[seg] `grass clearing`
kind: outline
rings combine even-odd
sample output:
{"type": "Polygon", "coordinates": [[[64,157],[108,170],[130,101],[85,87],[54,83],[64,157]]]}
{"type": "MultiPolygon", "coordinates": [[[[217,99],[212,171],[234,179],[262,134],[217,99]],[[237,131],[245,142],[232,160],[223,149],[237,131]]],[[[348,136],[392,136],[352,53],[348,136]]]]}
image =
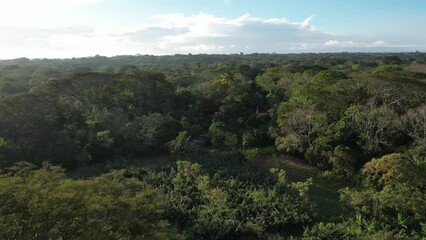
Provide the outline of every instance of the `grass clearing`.
{"type": "Polygon", "coordinates": [[[265,169],[276,168],[284,169],[288,177],[291,181],[304,181],[309,178],[313,178],[313,184],[310,189],[310,194],[313,201],[317,204],[319,212],[319,221],[332,222],[341,220],[344,212],[339,201],[339,195],[338,190],[347,186],[344,182],[336,179],[319,177],[320,170],[305,163],[301,160],[293,157],[274,154],[273,155],[260,157],[254,160],[253,164],[258,167],[265,169]]]}

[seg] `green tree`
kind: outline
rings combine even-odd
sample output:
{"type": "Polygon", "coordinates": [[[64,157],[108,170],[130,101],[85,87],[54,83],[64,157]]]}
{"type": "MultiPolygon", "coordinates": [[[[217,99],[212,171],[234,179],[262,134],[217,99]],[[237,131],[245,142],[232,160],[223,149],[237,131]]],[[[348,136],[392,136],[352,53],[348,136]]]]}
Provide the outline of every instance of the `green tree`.
{"type": "Polygon", "coordinates": [[[358,144],[361,146],[366,153],[377,153],[387,149],[392,148],[393,144],[399,131],[399,124],[397,116],[393,109],[385,105],[375,107],[370,105],[360,106],[356,106],[354,105],[347,109],[346,114],[349,121],[349,127],[353,129],[359,140],[358,144]]]}
{"type": "Polygon", "coordinates": [[[9,175],[0,175],[0,200],[2,204],[0,208],[0,237],[4,239],[151,239],[179,239],[179,234],[171,232],[167,222],[163,218],[164,196],[145,183],[133,178],[125,178],[122,172],[114,172],[91,179],[83,180],[67,179],[62,168],[45,164],[41,170],[28,170],[27,164],[16,166],[9,175]]]}
{"type": "Polygon", "coordinates": [[[352,179],[355,175],[356,171],[355,167],[356,159],[352,150],[348,147],[342,145],[338,145],[340,146],[335,147],[333,153],[331,154],[330,161],[332,165],[332,170],[335,175],[341,177],[348,179],[352,179]]]}
{"type": "Polygon", "coordinates": [[[342,190],[341,198],[348,206],[364,216],[389,225],[403,229],[408,228],[412,230],[420,230],[420,223],[426,220],[424,214],[426,210],[424,203],[426,199],[424,189],[426,180],[424,175],[408,157],[402,154],[395,153],[387,155],[377,159],[373,159],[362,168],[362,186],[358,190],[357,188],[351,189],[347,188],[342,190]]]}

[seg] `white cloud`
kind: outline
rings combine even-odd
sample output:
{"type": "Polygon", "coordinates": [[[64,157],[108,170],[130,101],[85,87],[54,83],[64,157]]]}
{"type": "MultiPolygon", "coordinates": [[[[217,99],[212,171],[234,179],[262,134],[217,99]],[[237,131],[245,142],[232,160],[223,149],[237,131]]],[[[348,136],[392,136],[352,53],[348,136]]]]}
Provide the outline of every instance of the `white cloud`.
{"type": "MultiPolygon", "coordinates": [[[[153,16],[153,23],[136,26],[123,26],[119,28],[103,28],[96,26],[46,27],[42,28],[33,26],[20,27],[0,26],[0,58],[12,58],[24,56],[33,58],[48,57],[75,57],[99,54],[108,56],[126,54],[164,54],[187,53],[208,53],[273,52],[279,53],[296,52],[364,51],[382,50],[388,48],[401,49],[413,48],[417,45],[403,44],[393,40],[351,36],[340,36],[333,34],[329,34],[315,28],[312,24],[313,15],[300,22],[293,22],[283,18],[258,18],[247,14],[234,18],[225,18],[203,13],[194,15],[170,14],[153,16]]],[[[99,0],[66,0],[60,4],[91,4],[99,0]]],[[[41,0],[46,3],[54,0],[41,0]]]]}
{"type": "Polygon", "coordinates": [[[373,42],[372,45],[375,46],[385,46],[386,44],[386,42],[381,40],[380,40],[373,42]]]}
{"type": "Polygon", "coordinates": [[[316,30],[316,28],[312,25],[310,23],[311,21],[314,17],[314,15],[311,15],[311,16],[307,18],[301,23],[300,22],[299,28],[304,29],[316,30]]]}
{"type": "MultiPolygon", "coordinates": [[[[253,17],[249,14],[245,14],[239,17],[231,19],[217,17],[209,14],[203,13],[191,16],[187,16],[179,14],[160,15],[154,17],[157,21],[157,27],[164,29],[185,29],[185,31],[178,34],[166,34],[162,37],[159,37],[154,45],[161,49],[166,53],[173,49],[176,51],[183,50],[181,51],[191,50],[195,53],[230,53],[250,50],[258,52],[280,52],[304,50],[309,49],[319,41],[327,39],[329,35],[316,30],[310,23],[312,16],[300,23],[296,22],[290,22],[284,18],[268,18],[266,19],[253,17]]],[[[144,41],[143,37],[139,41],[144,41]]]]}
{"type": "Polygon", "coordinates": [[[344,47],[353,46],[355,43],[352,41],[345,41],[333,40],[329,40],[324,43],[325,46],[337,47],[336,46],[340,47],[344,47]]]}
{"type": "Polygon", "coordinates": [[[324,47],[331,49],[344,49],[342,48],[357,50],[373,51],[375,50],[382,51],[387,49],[390,50],[395,51],[395,49],[402,51],[409,49],[413,49],[418,46],[414,44],[404,44],[393,41],[389,42],[381,40],[371,41],[361,40],[357,41],[347,40],[336,40],[335,39],[324,42],[324,47]]]}

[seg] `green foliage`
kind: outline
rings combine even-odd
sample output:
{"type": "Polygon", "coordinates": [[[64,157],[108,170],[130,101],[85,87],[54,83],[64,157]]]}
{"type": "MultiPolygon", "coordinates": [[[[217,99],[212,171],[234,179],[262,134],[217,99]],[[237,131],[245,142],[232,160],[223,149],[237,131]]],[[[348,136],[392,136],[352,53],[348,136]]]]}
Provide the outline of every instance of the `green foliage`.
{"type": "Polygon", "coordinates": [[[346,240],[355,239],[366,239],[373,240],[378,239],[389,240],[420,239],[417,235],[413,235],[409,236],[403,231],[399,231],[387,229],[379,229],[376,227],[374,222],[367,223],[360,218],[356,218],[356,220],[348,220],[342,223],[324,223],[322,222],[313,226],[313,227],[305,229],[303,236],[304,240],[326,240],[342,239],[346,240]]]}
{"type": "Polygon", "coordinates": [[[178,133],[180,129],[180,123],[174,119],[169,115],[165,116],[159,113],[155,113],[144,116],[137,120],[141,121],[138,123],[139,127],[139,134],[138,139],[143,145],[147,149],[143,149],[146,151],[150,151],[154,152],[163,150],[166,143],[173,139],[178,133]]]}
{"type": "Polygon", "coordinates": [[[426,210],[424,204],[425,199],[424,188],[426,178],[409,158],[402,154],[390,154],[378,159],[373,159],[364,166],[362,170],[362,187],[358,189],[343,189],[341,193],[341,198],[349,207],[362,214],[368,217],[389,225],[400,228],[408,228],[416,230],[420,228],[419,223],[426,221],[424,213],[426,210]]]}
{"type": "Polygon", "coordinates": [[[1,148],[5,147],[7,143],[4,138],[0,138],[0,148],[1,148]]]}
{"type": "MultiPolygon", "coordinates": [[[[273,233],[279,233],[291,228],[312,221],[313,207],[310,202],[307,193],[309,186],[313,183],[309,182],[292,183],[288,181],[283,170],[271,169],[272,176],[266,182],[264,176],[257,178],[254,171],[245,164],[228,164],[227,169],[237,169],[230,175],[221,175],[219,169],[214,170],[215,174],[209,175],[200,164],[183,161],[178,161],[176,171],[172,171],[168,177],[160,174],[147,175],[143,178],[148,178],[148,182],[154,182],[166,192],[166,211],[169,221],[175,223],[181,228],[186,230],[189,238],[224,239],[222,238],[243,239],[247,237],[258,237],[273,233]],[[246,176],[253,180],[244,180],[246,176]],[[241,172],[242,168],[246,171],[241,172]]],[[[228,163],[236,160],[226,159],[228,163]]]]}
{"type": "MultiPolygon", "coordinates": [[[[2,164],[3,166],[2,159],[3,161],[2,157],[3,158],[2,150],[6,147],[7,143],[4,139],[5,138],[1,138],[0,136],[0,168],[2,164]]],[[[0,171],[1,173],[1,168],[0,171]]]]}
{"type": "Polygon", "coordinates": [[[252,147],[261,145],[261,143],[263,139],[263,134],[261,130],[256,129],[252,129],[248,131],[246,131],[242,134],[241,139],[242,143],[241,144],[243,148],[252,147]]]}
{"type": "Polygon", "coordinates": [[[358,144],[361,146],[366,153],[376,153],[385,150],[385,149],[393,146],[393,141],[396,141],[395,136],[399,130],[399,123],[397,120],[396,113],[389,107],[384,105],[379,107],[369,106],[361,106],[363,107],[353,106],[346,111],[347,116],[350,120],[349,125],[357,134],[359,138],[358,144]]]}
{"type": "Polygon", "coordinates": [[[267,92],[272,92],[276,89],[278,80],[281,78],[280,73],[279,75],[280,69],[278,68],[269,68],[271,69],[267,69],[267,71],[261,75],[257,77],[256,78],[256,84],[260,86],[262,89],[263,90],[267,92]]]}
{"type": "Polygon", "coordinates": [[[273,154],[275,154],[277,150],[275,146],[270,146],[266,147],[258,148],[253,148],[240,150],[246,160],[252,161],[262,156],[267,156],[273,154]]]}
{"type": "Polygon", "coordinates": [[[346,74],[343,73],[338,71],[328,70],[326,71],[322,71],[316,75],[315,84],[319,84],[330,85],[335,83],[340,80],[344,79],[348,79],[347,78],[346,74]]]}
{"type": "Polygon", "coordinates": [[[346,239],[353,239],[354,237],[349,231],[348,233],[347,227],[342,224],[338,223],[339,224],[331,223],[324,223],[322,222],[316,225],[315,225],[311,228],[306,228],[303,235],[303,239],[310,240],[325,240],[346,239]]]}
{"type": "Polygon", "coordinates": [[[382,64],[401,64],[402,62],[402,61],[399,56],[393,55],[386,55],[382,57],[381,58],[380,60],[382,64]]]}
{"type": "Polygon", "coordinates": [[[398,66],[392,65],[381,65],[381,66],[374,70],[373,73],[374,74],[379,75],[391,73],[397,72],[402,70],[402,68],[398,66]]]}
{"type": "Polygon", "coordinates": [[[190,139],[190,134],[186,131],[181,131],[183,132],[179,132],[178,136],[173,140],[168,143],[168,147],[170,152],[172,156],[176,157],[179,161],[187,157],[194,156],[196,152],[194,152],[197,148],[197,146],[189,144],[188,140],[190,139]]]}
{"type": "Polygon", "coordinates": [[[301,140],[297,135],[293,134],[289,134],[284,137],[280,137],[276,139],[275,145],[277,146],[277,149],[290,153],[295,152],[302,152],[303,150],[303,146],[301,140]]]}
{"type": "Polygon", "coordinates": [[[260,156],[259,149],[257,148],[253,148],[251,149],[247,149],[242,151],[243,156],[244,154],[245,159],[249,160],[250,161],[254,160],[260,156]]]}
{"type": "Polygon", "coordinates": [[[277,140],[282,144],[278,145],[278,149],[303,149],[307,148],[311,145],[314,138],[314,124],[316,113],[312,108],[303,109],[299,108],[301,109],[297,109],[292,113],[282,113],[286,115],[279,118],[278,122],[281,129],[280,129],[284,136],[293,136],[289,139],[277,140]],[[287,143],[291,144],[288,146],[284,145],[287,143]],[[299,141],[299,147],[297,144],[299,141]]]}
{"type": "Polygon", "coordinates": [[[420,181],[419,184],[425,184],[421,181],[425,181],[419,175],[418,171],[415,166],[408,157],[402,154],[390,154],[382,157],[378,159],[373,159],[364,165],[362,172],[367,185],[380,189],[388,185],[394,185],[398,183],[408,182],[412,185],[416,185],[416,181],[420,181]]]}
{"type": "Polygon", "coordinates": [[[290,90],[289,88],[294,80],[294,75],[283,69],[278,67],[272,67],[274,68],[269,68],[262,74],[257,76],[255,82],[261,89],[268,94],[266,96],[271,103],[275,103],[275,101],[281,101],[287,98],[290,94],[290,90]]]}
{"type": "Polygon", "coordinates": [[[333,170],[334,175],[345,178],[350,179],[355,175],[355,167],[356,159],[352,150],[348,147],[342,146],[344,145],[339,145],[334,149],[332,154],[330,158],[330,161],[332,165],[332,172],[333,170]]]}
{"type": "Polygon", "coordinates": [[[40,170],[32,170],[32,166],[23,163],[13,167],[8,175],[0,175],[0,200],[2,204],[0,208],[0,236],[4,239],[114,239],[154,239],[179,238],[179,234],[173,234],[169,231],[167,221],[163,218],[164,196],[145,183],[133,178],[125,178],[121,172],[115,172],[87,180],[68,180],[60,167],[45,165],[40,170]]]}
{"type": "Polygon", "coordinates": [[[231,132],[226,131],[225,128],[225,124],[224,124],[220,122],[213,122],[209,129],[209,133],[212,143],[215,147],[226,147],[231,148],[236,147],[238,143],[238,139],[236,135],[231,132]]]}
{"type": "Polygon", "coordinates": [[[413,146],[410,152],[413,157],[414,158],[422,162],[422,158],[425,159],[426,153],[426,106],[424,105],[417,108],[408,110],[402,117],[402,125],[406,134],[414,141],[413,146]]]}

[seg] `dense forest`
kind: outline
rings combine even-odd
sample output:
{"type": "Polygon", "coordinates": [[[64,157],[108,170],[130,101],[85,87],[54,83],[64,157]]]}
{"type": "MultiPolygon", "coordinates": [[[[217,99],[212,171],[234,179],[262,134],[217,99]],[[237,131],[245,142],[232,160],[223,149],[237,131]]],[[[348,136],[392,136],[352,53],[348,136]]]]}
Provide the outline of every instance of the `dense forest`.
{"type": "Polygon", "coordinates": [[[17,59],[0,61],[0,239],[426,239],[426,53],[406,53],[254,54],[152,56],[148,55],[62,59],[17,59]]]}

